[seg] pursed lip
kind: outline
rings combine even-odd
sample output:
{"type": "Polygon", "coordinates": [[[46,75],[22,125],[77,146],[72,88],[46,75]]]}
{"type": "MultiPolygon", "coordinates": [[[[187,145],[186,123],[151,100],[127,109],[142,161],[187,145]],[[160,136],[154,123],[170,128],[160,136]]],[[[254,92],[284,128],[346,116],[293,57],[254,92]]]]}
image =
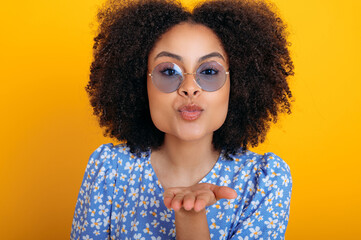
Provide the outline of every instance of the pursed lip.
{"type": "Polygon", "coordinates": [[[204,111],[202,110],[204,109],[199,106],[195,104],[186,104],[188,105],[184,105],[179,108],[178,109],[179,112],[183,112],[185,111],[189,112],[204,111]]]}
{"type": "Polygon", "coordinates": [[[188,105],[184,105],[179,108],[178,109],[182,118],[189,121],[195,120],[199,118],[204,109],[199,106],[195,104],[186,104],[188,105]]]}

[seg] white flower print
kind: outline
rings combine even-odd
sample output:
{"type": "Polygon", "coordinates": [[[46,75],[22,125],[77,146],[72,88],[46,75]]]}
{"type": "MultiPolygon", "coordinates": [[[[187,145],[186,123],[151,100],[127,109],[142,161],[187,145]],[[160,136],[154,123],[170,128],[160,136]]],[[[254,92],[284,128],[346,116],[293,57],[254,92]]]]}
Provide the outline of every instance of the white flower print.
{"type": "Polygon", "coordinates": [[[255,186],[253,182],[252,181],[248,181],[247,191],[250,193],[253,193],[255,190],[255,186]]]}
{"type": "Polygon", "coordinates": [[[90,238],[89,235],[86,235],[85,237],[84,235],[82,239],[85,240],[93,240],[93,238],[90,238]]]}
{"type": "Polygon", "coordinates": [[[128,195],[130,197],[132,197],[133,202],[137,197],[138,199],[138,195],[139,189],[137,188],[138,189],[130,188],[130,192],[131,191],[128,195]]]}
{"type": "Polygon", "coordinates": [[[256,211],[254,214],[256,217],[258,221],[260,221],[259,218],[261,215],[260,211],[256,211]]]}
{"type": "Polygon", "coordinates": [[[170,215],[171,214],[167,213],[167,211],[162,212],[160,214],[162,222],[163,221],[169,222],[170,221],[169,217],[170,219],[170,215]]]}
{"type": "Polygon", "coordinates": [[[155,218],[151,224],[153,225],[154,229],[155,228],[159,225],[159,223],[155,218]]]}
{"type": "Polygon", "coordinates": [[[156,200],[158,199],[154,196],[153,196],[150,201],[150,206],[153,207],[154,206],[158,208],[159,206],[159,200],[156,200]]]}
{"type": "Polygon", "coordinates": [[[91,227],[97,227],[95,228],[100,229],[100,227],[102,224],[101,220],[99,217],[98,219],[92,218],[91,221],[91,227]]]}
{"type": "Polygon", "coordinates": [[[142,230],[144,231],[142,232],[149,234],[150,235],[154,234],[150,231],[150,228],[149,223],[146,223],[146,228],[142,230]]]}
{"type": "Polygon", "coordinates": [[[129,150],[129,148],[127,147],[121,147],[120,149],[119,147],[119,151],[118,149],[119,153],[125,154],[123,155],[127,155],[129,150]]]}
{"type": "Polygon", "coordinates": [[[212,170],[212,174],[211,177],[212,179],[216,179],[219,178],[219,174],[218,176],[216,172],[212,170]]]}
{"type": "Polygon", "coordinates": [[[148,186],[148,193],[154,194],[155,188],[154,189],[154,184],[153,183],[149,183],[148,186]]]}
{"type": "Polygon", "coordinates": [[[105,205],[100,205],[99,208],[99,213],[97,214],[107,216],[107,214],[109,211],[108,207],[107,209],[105,205]]]}
{"type": "Polygon", "coordinates": [[[140,214],[142,217],[146,217],[147,215],[147,211],[143,210],[142,210],[140,214]]]}
{"type": "Polygon", "coordinates": [[[153,217],[157,217],[157,209],[152,210],[154,211],[150,211],[150,213],[153,217]]]}
{"type": "Polygon", "coordinates": [[[259,230],[261,229],[257,226],[254,228],[250,228],[251,235],[250,236],[250,237],[254,237],[255,239],[259,239],[258,238],[262,233],[263,232],[259,230]]]}
{"type": "Polygon", "coordinates": [[[129,183],[130,185],[134,185],[136,176],[135,174],[132,174],[129,179],[129,183]]]}
{"type": "Polygon", "coordinates": [[[272,179],[274,177],[280,176],[280,173],[275,172],[272,168],[271,170],[271,175],[272,179]]]}
{"type": "Polygon", "coordinates": [[[247,166],[249,167],[255,163],[256,157],[251,158],[253,159],[248,159],[247,162],[247,166]]]}
{"type": "Polygon", "coordinates": [[[210,229],[217,229],[221,227],[217,225],[215,219],[212,218],[211,221],[210,229]]]}
{"type": "Polygon", "coordinates": [[[122,173],[121,172],[120,179],[120,180],[125,181],[127,177],[127,175],[122,173]]]}
{"type": "Polygon", "coordinates": [[[144,195],[141,195],[140,198],[139,207],[142,206],[144,206],[145,209],[149,208],[148,207],[148,198],[150,197],[144,197],[144,195]]]}
{"type": "MultiPolygon", "coordinates": [[[[104,161],[105,160],[111,157],[111,156],[108,152],[104,152],[101,156],[100,158],[104,161]]],[[[96,165],[97,167],[97,162],[96,165]]]]}
{"type": "Polygon", "coordinates": [[[171,228],[168,234],[168,236],[170,236],[175,237],[176,233],[175,228],[171,228]]]}
{"type": "Polygon", "coordinates": [[[272,218],[268,218],[268,221],[265,221],[265,223],[267,226],[267,228],[275,228],[276,227],[276,223],[279,221],[276,219],[273,220],[272,218]]]}
{"type": "Polygon", "coordinates": [[[126,222],[126,217],[128,213],[127,211],[122,210],[122,212],[120,216],[122,218],[120,219],[122,222],[126,222]]]}
{"type": "Polygon", "coordinates": [[[128,231],[126,230],[125,225],[123,225],[121,231],[121,232],[126,234],[128,231]]]}
{"type": "Polygon", "coordinates": [[[282,198],[283,198],[283,189],[278,188],[275,195],[275,199],[282,198]]]}
{"type": "Polygon", "coordinates": [[[224,216],[224,212],[218,212],[217,218],[220,220],[222,220],[223,216],[224,216]]]}
{"type": "Polygon", "coordinates": [[[144,163],[140,161],[142,160],[138,159],[135,165],[135,171],[143,171],[143,167],[144,163]]]}
{"type": "Polygon", "coordinates": [[[117,173],[115,169],[112,169],[112,170],[109,175],[109,176],[110,181],[112,178],[117,176],[117,173]]]}
{"type": "Polygon", "coordinates": [[[288,175],[283,175],[285,176],[281,176],[281,178],[283,181],[282,180],[282,185],[285,185],[287,188],[289,181],[289,180],[287,176],[288,175]]]}
{"type": "Polygon", "coordinates": [[[220,177],[221,182],[220,183],[221,186],[228,186],[228,185],[231,181],[229,179],[228,175],[224,176],[226,177],[220,177]]]}
{"type": "Polygon", "coordinates": [[[247,218],[245,222],[243,222],[243,224],[245,227],[246,230],[248,227],[252,227],[253,225],[254,220],[251,220],[249,217],[248,220],[247,218]]]}
{"type": "Polygon", "coordinates": [[[165,227],[160,227],[160,232],[164,234],[166,233],[166,231],[165,227]]]}
{"type": "Polygon", "coordinates": [[[116,221],[114,222],[117,223],[118,223],[120,219],[120,214],[122,213],[118,212],[119,213],[112,212],[112,214],[111,219],[116,221]]]}
{"type": "Polygon", "coordinates": [[[252,210],[253,209],[257,209],[259,205],[259,201],[257,200],[255,201],[251,201],[252,210]]]}
{"type": "Polygon", "coordinates": [[[133,221],[131,223],[131,231],[137,231],[138,230],[137,226],[139,225],[139,221],[136,220],[138,219],[133,219],[133,221]]]}
{"type": "Polygon", "coordinates": [[[97,202],[102,203],[103,194],[99,193],[95,196],[94,197],[95,203],[99,203],[97,202]]]}
{"type": "Polygon", "coordinates": [[[271,193],[267,198],[266,196],[265,205],[268,206],[268,204],[272,204],[273,198],[274,200],[273,193],[271,193]]]}
{"type": "Polygon", "coordinates": [[[133,239],[136,240],[145,240],[145,238],[141,236],[141,233],[137,233],[139,234],[134,234],[133,239]]]}
{"type": "Polygon", "coordinates": [[[280,162],[278,161],[274,161],[273,163],[273,167],[276,168],[280,168],[280,162]]]}
{"type": "Polygon", "coordinates": [[[145,178],[148,179],[150,180],[148,181],[152,181],[153,180],[153,176],[152,171],[150,168],[149,170],[145,170],[145,178]]]}
{"type": "Polygon", "coordinates": [[[242,171],[242,174],[241,179],[245,181],[248,181],[250,177],[250,170],[246,170],[248,171],[242,171]]]}
{"type": "Polygon", "coordinates": [[[238,240],[249,240],[248,236],[245,236],[244,238],[240,236],[238,236],[238,240]]]}
{"type": "Polygon", "coordinates": [[[278,218],[279,217],[279,213],[277,212],[272,212],[272,217],[274,218],[278,218]]]}
{"type": "Polygon", "coordinates": [[[234,200],[232,199],[225,199],[227,200],[223,202],[224,208],[225,209],[233,208],[233,204],[234,200]]]}
{"type": "Polygon", "coordinates": [[[280,233],[284,233],[283,232],[285,229],[285,225],[282,223],[284,222],[280,223],[279,224],[278,229],[280,233]]]}
{"type": "Polygon", "coordinates": [[[222,168],[222,164],[218,162],[217,162],[215,166],[215,169],[220,170],[222,168]]]}
{"type": "Polygon", "coordinates": [[[277,188],[277,181],[276,180],[272,181],[270,180],[264,185],[268,186],[268,188],[269,192],[272,188],[277,188]]]}
{"type": "Polygon", "coordinates": [[[90,187],[90,184],[86,179],[82,186],[86,187],[85,188],[85,191],[88,191],[90,187]]]}
{"type": "Polygon", "coordinates": [[[220,239],[225,239],[226,235],[227,237],[227,232],[228,228],[227,227],[224,229],[222,229],[218,232],[221,234],[220,239]]]}
{"type": "Polygon", "coordinates": [[[283,219],[284,218],[286,214],[287,213],[283,210],[281,210],[280,217],[281,215],[283,219]]]}
{"type": "Polygon", "coordinates": [[[133,217],[136,212],[135,208],[134,206],[130,212],[130,216],[133,217]]]}
{"type": "Polygon", "coordinates": [[[92,217],[94,217],[96,212],[96,209],[89,209],[89,213],[90,212],[92,217]]]}
{"type": "Polygon", "coordinates": [[[106,203],[107,205],[111,205],[113,201],[111,197],[109,196],[107,197],[108,199],[106,203]]]}
{"type": "Polygon", "coordinates": [[[132,169],[133,171],[134,162],[132,163],[126,162],[126,166],[123,168],[126,170],[130,170],[127,172],[131,173],[132,169]]]}
{"type": "Polygon", "coordinates": [[[245,192],[244,191],[243,186],[239,184],[240,185],[236,185],[235,187],[235,191],[236,190],[241,193],[245,192]]]}

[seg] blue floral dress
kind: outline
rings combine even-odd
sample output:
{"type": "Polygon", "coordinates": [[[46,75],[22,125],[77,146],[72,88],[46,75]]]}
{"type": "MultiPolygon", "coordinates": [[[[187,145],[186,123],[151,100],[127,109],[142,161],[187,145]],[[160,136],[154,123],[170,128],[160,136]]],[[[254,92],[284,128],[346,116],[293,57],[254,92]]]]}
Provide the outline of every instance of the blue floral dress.
{"type": "MultiPolygon", "coordinates": [[[[163,202],[163,189],[155,174],[150,161],[151,150],[144,152],[140,159],[133,155],[125,143],[116,145],[109,143],[100,146],[91,154],[79,192],[72,224],[71,239],[89,240],[116,239],[176,239],[174,212],[166,208],[163,202]]],[[[292,183],[289,167],[282,159],[273,153],[269,152],[262,155],[249,151],[242,154],[239,150],[238,154],[232,155],[233,161],[226,160],[222,153],[213,168],[200,182],[230,187],[236,190],[238,195],[236,199],[221,199],[216,204],[206,207],[207,218],[212,239],[237,239],[241,240],[252,239],[284,239],[285,232],[288,222],[292,183]]]]}

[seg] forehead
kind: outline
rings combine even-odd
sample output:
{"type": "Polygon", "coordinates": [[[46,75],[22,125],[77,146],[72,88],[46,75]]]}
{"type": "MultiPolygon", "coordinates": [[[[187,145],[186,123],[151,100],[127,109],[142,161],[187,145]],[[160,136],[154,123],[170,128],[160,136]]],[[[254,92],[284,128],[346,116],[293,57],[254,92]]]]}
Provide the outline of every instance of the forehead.
{"type": "Polygon", "coordinates": [[[226,60],[226,56],[227,57],[220,40],[214,32],[209,28],[205,26],[200,24],[185,23],[181,23],[176,25],[166,32],[160,38],[155,44],[152,50],[149,55],[149,61],[152,61],[157,54],[163,51],[167,51],[180,56],[186,61],[190,61],[192,62],[196,59],[212,52],[218,52],[222,54],[226,60]]]}

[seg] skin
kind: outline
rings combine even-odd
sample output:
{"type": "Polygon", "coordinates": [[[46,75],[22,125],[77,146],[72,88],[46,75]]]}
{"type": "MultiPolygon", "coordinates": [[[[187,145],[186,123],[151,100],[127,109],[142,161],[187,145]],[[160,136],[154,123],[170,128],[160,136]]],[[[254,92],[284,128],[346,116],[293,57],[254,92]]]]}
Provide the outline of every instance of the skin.
{"type": "MultiPolygon", "coordinates": [[[[210,92],[202,90],[196,83],[193,75],[185,75],[184,81],[177,91],[170,93],[164,93],[158,90],[153,84],[150,76],[148,76],[147,84],[150,112],[153,122],[158,129],[165,133],[164,143],[160,149],[151,152],[151,164],[164,190],[164,203],[167,208],[172,208],[175,212],[177,239],[209,239],[209,231],[205,211],[205,207],[213,204],[220,199],[224,198],[229,199],[236,198],[237,194],[232,188],[203,183],[198,183],[214,166],[220,154],[213,149],[212,142],[213,132],[221,127],[226,119],[229,101],[230,83],[228,74],[225,84],[218,91],[210,92]],[[179,106],[192,103],[199,105],[203,110],[199,118],[191,121],[183,119],[178,111],[179,106]]],[[[216,61],[220,63],[228,70],[228,59],[220,41],[213,31],[207,27],[199,24],[182,23],[175,26],[161,36],[148,56],[148,72],[152,71],[156,65],[162,62],[173,62],[182,68],[183,72],[195,72],[199,65],[207,61],[216,61]]]]}

